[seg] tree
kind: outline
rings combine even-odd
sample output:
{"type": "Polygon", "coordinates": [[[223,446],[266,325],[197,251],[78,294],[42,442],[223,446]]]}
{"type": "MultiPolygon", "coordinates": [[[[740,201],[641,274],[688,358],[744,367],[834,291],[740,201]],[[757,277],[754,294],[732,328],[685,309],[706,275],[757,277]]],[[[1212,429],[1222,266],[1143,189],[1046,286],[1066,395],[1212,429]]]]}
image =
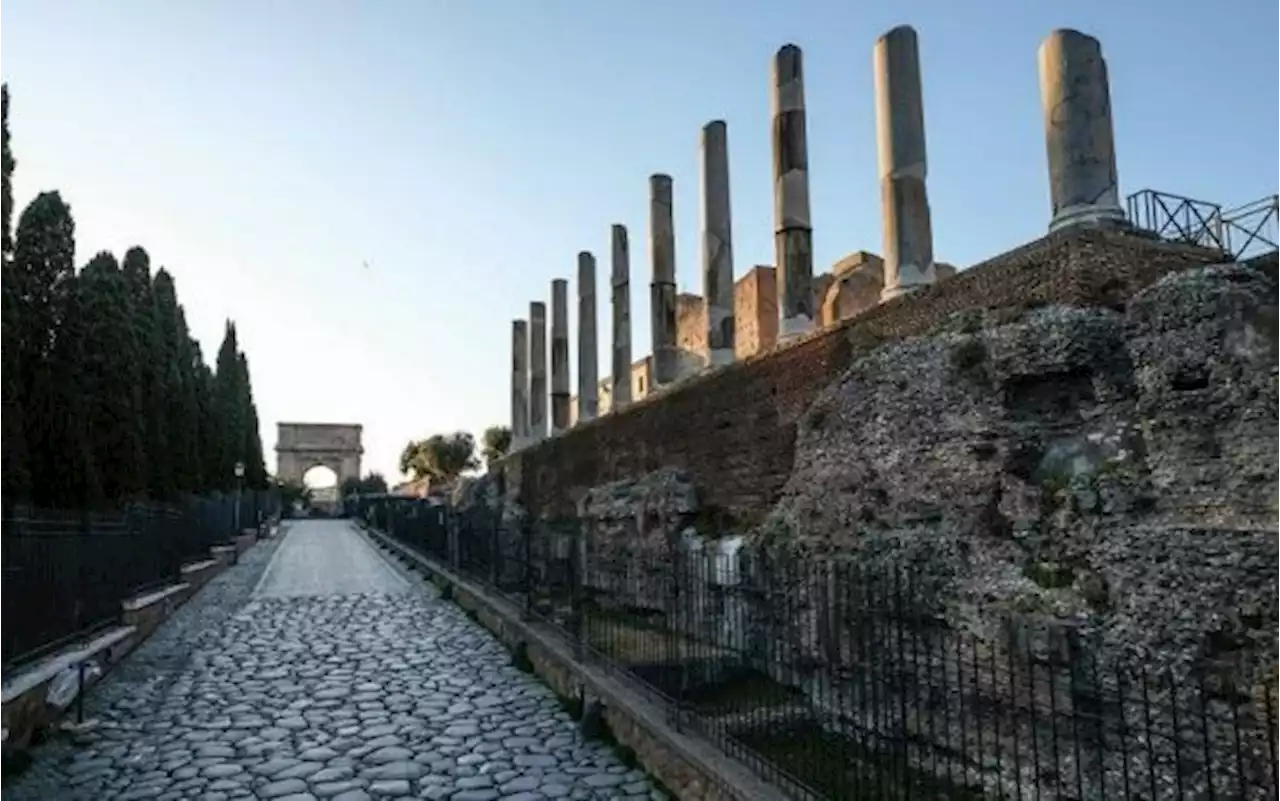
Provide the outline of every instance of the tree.
{"type": "Polygon", "coordinates": [[[85,340],[83,303],[75,271],[74,221],[70,209],[56,191],[41,193],[23,210],[14,239],[14,251],[9,274],[12,304],[19,310],[10,337],[19,369],[17,391],[29,410],[40,410],[40,414],[27,414],[23,434],[29,458],[32,500],[43,505],[99,503],[101,496],[86,423],[84,400],[79,380],[85,340]]]}
{"type": "Polygon", "coordinates": [[[482,436],[482,454],[487,465],[491,465],[505,456],[510,449],[512,441],[512,433],[509,427],[498,425],[487,427],[482,436]]]}
{"type": "Polygon", "coordinates": [[[354,494],[384,494],[388,492],[388,486],[386,480],[380,473],[371,472],[362,478],[350,477],[343,482],[340,489],[342,497],[354,494]]]}
{"type": "Polygon", "coordinates": [[[152,293],[151,263],[149,253],[139,245],[127,249],[121,264],[121,269],[135,313],[133,317],[136,346],[141,358],[137,389],[140,407],[143,411],[144,440],[148,473],[147,484],[153,497],[168,500],[174,495],[173,477],[174,473],[168,440],[166,405],[168,400],[163,383],[164,370],[163,349],[159,334],[152,293]]]}
{"type": "Polygon", "coordinates": [[[24,390],[30,387],[23,380],[23,367],[19,353],[20,343],[18,337],[24,323],[20,318],[23,308],[19,302],[13,263],[12,213],[13,209],[12,176],[16,164],[11,153],[8,119],[9,103],[8,86],[0,85],[0,179],[0,199],[2,203],[2,246],[0,250],[0,295],[2,332],[0,336],[0,379],[3,383],[0,416],[0,448],[3,452],[0,478],[6,502],[28,501],[30,493],[29,453],[26,444],[24,390]]]}
{"type": "Polygon", "coordinates": [[[479,463],[475,456],[475,441],[471,433],[459,431],[449,435],[434,435],[426,439],[409,442],[402,452],[399,466],[402,472],[410,474],[417,480],[427,478],[433,481],[444,482],[452,481],[466,471],[478,467],[479,463]]]}
{"type": "Polygon", "coordinates": [[[79,387],[84,399],[88,437],[106,497],[114,499],[134,499],[146,496],[149,484],[146,418],[148,411],[143,405],[140,390],[143,356],[135,330],[137,316],[148,311],[137,309],[125,278],[114,256],[105,250],[94,256],[81,272],[78,284],[84,339],[80,351],[79,387]]]}
{"type": "Polygon", "coordinates": [[[182,306],[178,303],[176,289],[171,273],[161,268],[152,281],[153,310],[160,352],[158,368],[166,402],[164,410],[172,488],[180,493],[202,490],[199,441],[200,425],[200,409],[195,362],[200,359],[197,348],[191,340],[182,306]]]}

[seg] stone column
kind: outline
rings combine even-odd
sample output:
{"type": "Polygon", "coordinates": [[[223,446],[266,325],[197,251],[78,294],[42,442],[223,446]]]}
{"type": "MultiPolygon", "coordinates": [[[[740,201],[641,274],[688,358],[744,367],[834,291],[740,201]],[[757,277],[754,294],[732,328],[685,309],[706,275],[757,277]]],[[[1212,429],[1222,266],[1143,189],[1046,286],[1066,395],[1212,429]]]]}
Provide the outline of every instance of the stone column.
{"type": "Polygon", "coordinates": [[[654,384],[658,386],[670,383],[677,378],[678,360],[676,313],[675,252],[673,217],[672,178],[664,174],[650,175],[650,252],[652,269],[651,302],[650,306],[654,384]]]}
{"type": "Polygon", "coordinates": [[[597,396],[598,374],[596,288],[596,261],[591,253],[584,251],[578,254],[578,409],[577,419],[579,423],[596,418],[598,412],[598,400],[597,396]]]}
{"type": "Polygon", "coordinates": [[[546,308],[543,302],[532,302],[530,306],[530,348],[529,431],[528,442],[537,442],[547,436],[547,399],[548,395],[547,378],[546,308]]]}
{"type": "Polygon", "coordinates": [[[513,320],[512,325],[512,367],[511,400],[511,421],[512,451],[524,446],[529,434],[529,405],[530,401],[528,359],[529,354],[528,325],[525,320],[513,320]]]}
{"type": "Polygon", "coordinates": [[[707,345],[710,365],[720,365],[733,363],[735,346],[734,281],[730,195],[726,124],[719,120],[708,123],[702,130],[702,161],[701,166],[703,291],[707,320],[707,345]]]}
{"type": "Polygon", "coordinates": [[[564,279],[553,279],[552,284],[551,335],[551,432],[553,436],[567,430],[569,423],[569,402],[570,398],[568,324],[568,282],[564,279]]]}
{"type": "Polygon", "coordinates": [[[612,336],[612,354],[611,367],[612,381],[610,411],[619,411],[631,403],[631,364],[632,360],[629,282],[629,245],[627,229],[623,225],[614,224],[611,229],[612,336]]]}
{"type": "Polygon", "coordinates": [[[884,257],[884,285],[880,299],[889,300],[935,280],[932,246],[931,221],[926,188],[927,162],[922,93],[916,32],[909,26],[899,26],[880,37],[874,47],[873,63],[875,86],[878,164],[881,197],[884,257]]]}
{"type": "Polygon", "coordinates": [[[805,333],[812,328],[816,317],[812,278],[812,235],[808,180],[806,125],[801,48],[790,44],[782,47],[774,57],[771,92],[775,235],[775,250],[779,319],[779,340],[805,333]]]}
{"type": "Polygon", "coordinates": [[[1041,45],[1038,53],[1040,86],[1045,129],[1052,210],[1051,231],[1078,224],[1123,223],[1125,217],[1120,205],[1107,70],[1098,40],[1074,30],[1060,29],[1052,32],[1041,45]]]}

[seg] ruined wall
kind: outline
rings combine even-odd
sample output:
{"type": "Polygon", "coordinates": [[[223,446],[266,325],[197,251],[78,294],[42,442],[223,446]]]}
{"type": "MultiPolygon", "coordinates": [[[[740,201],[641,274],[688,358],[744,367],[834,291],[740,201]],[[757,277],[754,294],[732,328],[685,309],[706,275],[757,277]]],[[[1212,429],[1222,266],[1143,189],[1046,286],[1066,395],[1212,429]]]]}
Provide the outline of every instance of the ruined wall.
{"type": "MultiPolygon", "coordinates": [[[[744,525],[759,521],[773,507],[793,470],[797,422],[817,397],[859,357],[879,345],[928,332],[956,312],[983,308],[1011,315],[1055,303],[1086,306],[1118,305],[1165,274],[1214,261],[1215,253],[1115,233],[1092,231],[1049,235],[911,295],[878,306],[834,328],[821,331],[794,344],[699,377],[616,415],[608,415],[511,457],[521,462],[521,497],[534,516],[567,514],[588,489],[613,481],[632,479],[666,466],[686,471],[697,487],[702,504],[744,525]]],[[[760,298],[764,269],[757,269],[737,284],[740,347],[744,347],[742,327],[750,317],[742,312],[743,296],[760,298]]]]}
{"type": "Polygon", "coordinates": [[[778,316],[775,269],[771,266],[756,266],[735,283],[735,355],[737,359],[743,359],[772,348],[777,338],[778,316]]]}

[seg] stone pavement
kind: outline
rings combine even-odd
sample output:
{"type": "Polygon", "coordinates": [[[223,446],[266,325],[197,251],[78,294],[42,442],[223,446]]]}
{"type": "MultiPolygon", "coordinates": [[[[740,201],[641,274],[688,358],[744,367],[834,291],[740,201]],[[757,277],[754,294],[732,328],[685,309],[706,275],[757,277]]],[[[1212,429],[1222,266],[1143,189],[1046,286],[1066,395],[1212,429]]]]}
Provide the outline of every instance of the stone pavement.
{"type": "Polygon", "coordinates": [[[283,541],[261,543],[209,585],[120,666],[88,698],[85,710],[104,724],[77,744],[61,738],[36,750],[34,767],[2,788],[5,801],[32,799],[248,799],[364,801],[382,798],[532,801],[543,799],[663,798],[641,771],[629,768],[604,744],[584,741],[545,685],[513,668],[503,646],[451,604],[437,599],[429,584],[390,565],[350,524],[325,521],[296,522],[283,541]]]}

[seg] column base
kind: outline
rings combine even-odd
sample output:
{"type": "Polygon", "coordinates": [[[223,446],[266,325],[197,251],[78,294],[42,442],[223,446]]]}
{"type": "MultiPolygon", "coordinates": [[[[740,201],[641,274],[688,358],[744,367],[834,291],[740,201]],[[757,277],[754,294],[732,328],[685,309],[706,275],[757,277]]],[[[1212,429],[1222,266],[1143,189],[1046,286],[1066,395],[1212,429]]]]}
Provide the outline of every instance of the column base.
{"type": "Polygon", "coordinates": [[[780,319],[777,338],[779,342],[807,334],[813,330],[814,326],[812,319],[804,315],[798,315],[791,317],[784,317],[780,319]]]}
{"type": "Polygon", "coordinates": [[[1088,204],[1083,204],[1065,208],[1059,211],[1051,221],[1048,230],[1052,233],[1073,227],[1082,226],[1122,228],[1130,227],[1123,210],[1117,206],[1088,204]]]}
{"type": "Polygon", "coordinates": [[[708,360],[708,364],[713,367],[717,367],[732,364],[735,360],[735,352],[731,349],[716,349],[709,352],[708,360]]]}

